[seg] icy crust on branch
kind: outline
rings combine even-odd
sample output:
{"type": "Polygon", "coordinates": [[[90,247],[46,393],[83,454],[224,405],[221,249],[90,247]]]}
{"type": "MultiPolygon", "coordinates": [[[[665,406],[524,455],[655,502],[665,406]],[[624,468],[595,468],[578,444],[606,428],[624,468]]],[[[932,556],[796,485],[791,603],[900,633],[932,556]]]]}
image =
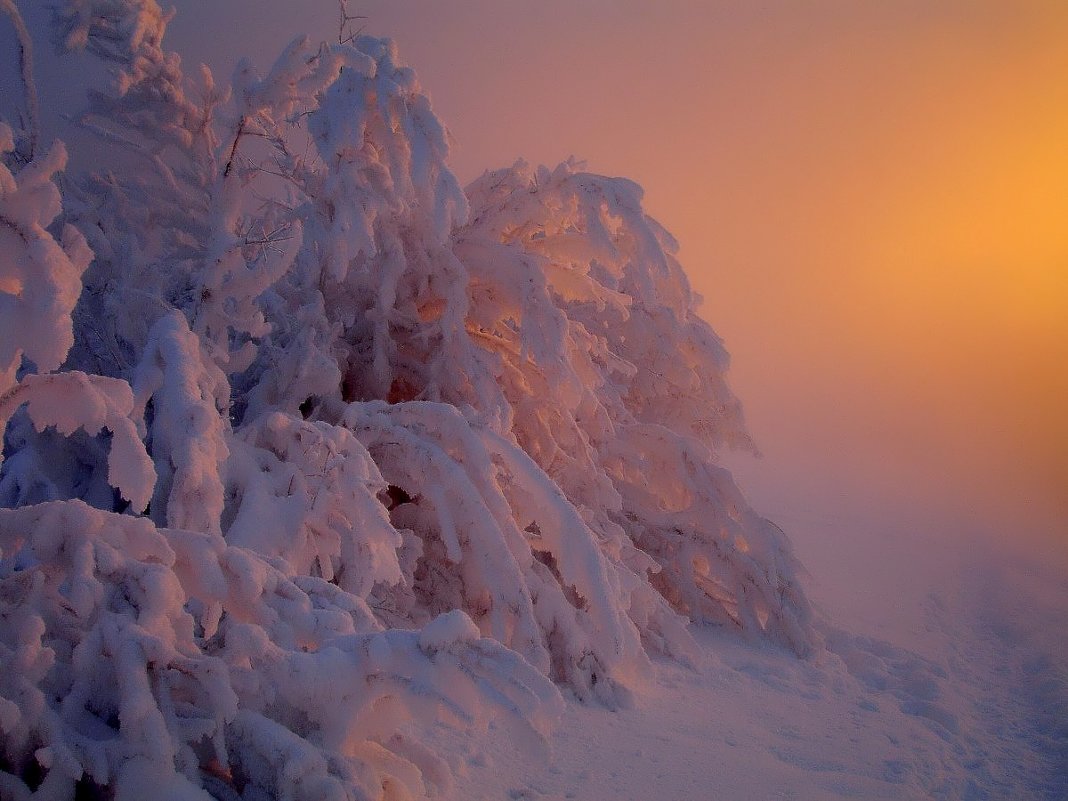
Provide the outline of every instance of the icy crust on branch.
{"type": "Polygon", "coordinates": [[[106,141],[97,173],[73,177],[63,204],[51,177],[64,163],[59,146],[30,165],[0,172],[0,303],[0,421],[7,426],[0,484],[0,616],[0,796],[65,799],[75,785],[124,799],[159,793],[182,799],[407,799],[446,786],[451,769],[419,744],[415,732],[441,717],[461,728],[501,720],[535,749],[561,704],[556,684],[583,700],[617,707],[640,691],[651,651],[688,659],[691,621],[719,623],[806,653],[815,644],[789,545],[781,532],[750,509],[715,456],[722,446],[752,447],[725,377],[728,356],[700,317],[669,235],[643,213],[636,184],[584,173],[575,163],[535,171],[521,164],[482,176],[464,194],[447,165],[447,137],[418,82],[390,42],[366,37],[318,47],[296,38],[263,77],[242,61],[229,88],[204,69],[190,79],[161,44],[168,18],[152,0],[76,0],[57,6],[57,39],[103,59],[113,69],[113,84],[92,93],[79,121],[106,141]]]}

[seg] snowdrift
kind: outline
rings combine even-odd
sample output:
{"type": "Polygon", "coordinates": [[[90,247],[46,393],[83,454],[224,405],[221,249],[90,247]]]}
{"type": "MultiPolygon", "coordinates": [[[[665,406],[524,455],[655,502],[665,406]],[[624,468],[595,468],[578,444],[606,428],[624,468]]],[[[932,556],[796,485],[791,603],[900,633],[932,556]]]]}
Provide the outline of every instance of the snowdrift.
{"type": "MultiPolygon", "coordinates": [[[[560,690],[614,708],[640,690],[651,652],[688,660],[691,620],[713,624],[808,655],[818,644],[793,557],[783,533],[751,510],[715,456],[722,446],[750,447],[738,403],[725,382],[728,359],[720,340],[700,317],[669,234],[643,212],[635,183],[585,173],[578,164],[493,170],[463,191],[447,166],[447,138],[415,76],[388,41],[339,35],[339,45],[294,41],[264,76],[244,61],[225,88],[204,68],[189,76],[162,42],[168,18],[152,0],[78,0],[55,9],[55,40],[106,62],[112,83],[92,90],[76,121],[96,138],[92,170],[64,175],[64,145],[42,149],[34,113],[22,129],[0,127],[0,423],[5,429],[0,491],[0,795],[11,799],[98,797],[198,799],[402,799],[449,786],[449,766],[410,735],[409,719],[483,728],[491,718],[537,749],[561,706],[560,690]]],[[[31,77],[24,73],[27,110],[38,104],[31,77]]],[[[14,6],[3,5],[28,49],[14,6]]]]}

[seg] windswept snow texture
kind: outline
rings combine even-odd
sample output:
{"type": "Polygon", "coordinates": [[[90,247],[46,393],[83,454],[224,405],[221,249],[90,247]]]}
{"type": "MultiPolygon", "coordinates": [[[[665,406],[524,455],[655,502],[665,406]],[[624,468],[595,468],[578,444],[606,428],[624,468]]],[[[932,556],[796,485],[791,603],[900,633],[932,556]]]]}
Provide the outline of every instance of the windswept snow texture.
{"type": "MultiPolygon", "coordinates": [[[[800,567],[783,532],[751,509],[720,460],[722,447],[750,448],[721,340],[700,317],[670,234],[644,213],[635,183],[586,173],[579,164],[491,170],[463,191],[447,165],[447,137],[416,77],[388,40],[342,36],[336,45],[294,40],[265,75],[243,61],[227,86],[204,68],[189,76],[162,41],[169,18],[153,0],[74,0],[56,3],[50,40],[104,64],[111,79],[92,89],[74,121],[98,142],[90,170],[67,173],[64,144],[41,147],[37,116],[4,109],[0,132],[0,394],[0,797],[17,801],[91,798],[334,801],[423,797],[738,798],[791,787],[795,797],[1054,797],[1064,788],[1064,659],[995,603],[981,622],[947,612],[941,620],[963,651],[924,656],[819,622],[799,582],[800,567]],[[993,675],[985,657],[1001,646],[1012,655],[993,675]]],[[[23,69],[25,106],[49,101],[23,69]]],[[[29,53],[16,5],[0,2],[29,53]]]]}

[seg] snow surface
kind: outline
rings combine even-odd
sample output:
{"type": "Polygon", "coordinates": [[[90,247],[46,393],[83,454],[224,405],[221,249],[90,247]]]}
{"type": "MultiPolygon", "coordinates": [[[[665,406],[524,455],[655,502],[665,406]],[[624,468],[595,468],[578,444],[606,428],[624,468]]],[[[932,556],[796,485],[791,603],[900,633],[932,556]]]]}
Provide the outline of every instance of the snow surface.
{"type": "MultiPolygon", "coordinates": [[[[924,580],[897,596],[882,595],[884,611],[868,619],[895,629],[915,650],[826,624],[829,650],[813,661],[800,661],[780,649],[743,644],[711,628],[694,631],[703,655],[693,671],[667,659],[656,661],[656,679],[631,709],[610,712],[571,701],[554,731],[551,756],[534,763],[495,737],[464,744],[440,735],[438,743],[458,761],[457,798],[514,799],[582,799],[586,801],[759,801],[763,799],[1064,799],[1068,794],[1068,589],[1062,557],[1043,564],[981,543],[970,552],[938,548],[924,566],[924,580]]],[[[815,570],[832,572],[840,566],[825,557],[812,562],[815,570]]],[[[844,604],[824,609],[829,617],[851,616],[851,609],[844,604]]],[[[890,566],[886,580],[908,582],[903,570],[890,566]]],[[[897,555],[915,565],[917,555],[910,544],[897,555]]],[[[839,575],[833,597],[850,578],[839,575]]]]}

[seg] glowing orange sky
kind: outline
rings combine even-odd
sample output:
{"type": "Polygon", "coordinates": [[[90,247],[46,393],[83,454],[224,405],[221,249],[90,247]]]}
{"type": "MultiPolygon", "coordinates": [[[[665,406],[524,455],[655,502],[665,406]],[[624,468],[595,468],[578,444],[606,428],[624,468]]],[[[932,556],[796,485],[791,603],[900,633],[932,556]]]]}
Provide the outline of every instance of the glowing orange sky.
{"type": "MultiPolygon", "coordinates": [[[[379,0],[351,5],[369,17],[368,32],[395,37],[457,139],[454,166],[464,180],[518,157],[552,164],[574,153],[596,171],[631,176],[647,189],[647,208],[682,241],[682,259],[713,323],[734,355],[733,382],[767,458],[754,479],[819,494],[835,483],[851,482],[875,499],[947,497],[958,508],[1061,527],[1068,516],[1068,56],[1068,2],[1023,0],[939,2],[608,2],[416,2],[379,0]]],[[[334,33],[332,4],[303,8],[295,24],[292,5],[282,0],[228,2],[224,21],[208,27],[196,15],[204,0],[183,1],[171,44],[200,57],[249,52],[262,64],[298,26],[324,38],[334,33]]]]}

